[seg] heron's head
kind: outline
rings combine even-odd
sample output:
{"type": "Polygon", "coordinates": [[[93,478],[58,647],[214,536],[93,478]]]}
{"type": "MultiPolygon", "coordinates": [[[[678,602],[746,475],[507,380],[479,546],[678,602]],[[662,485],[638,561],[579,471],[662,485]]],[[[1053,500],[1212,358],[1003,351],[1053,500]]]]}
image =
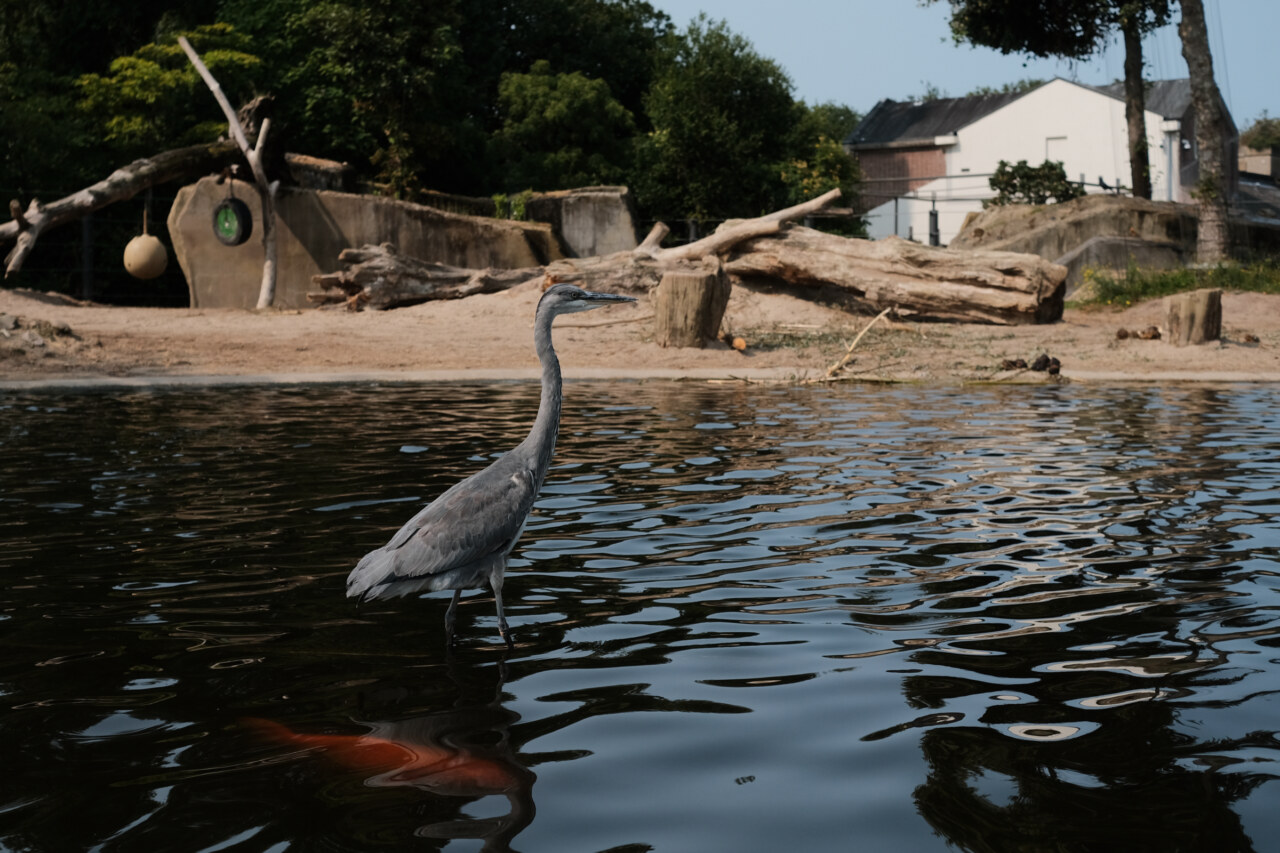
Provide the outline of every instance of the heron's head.
{"type": "Polygon", "coordinates": [[[584,290],[572,284],[558,283],[547,289],[539,301],[539,310],[546,309],[555,314],[572,313],[585,311],[611,304],[637,301],[632,297],[584,290]]]}

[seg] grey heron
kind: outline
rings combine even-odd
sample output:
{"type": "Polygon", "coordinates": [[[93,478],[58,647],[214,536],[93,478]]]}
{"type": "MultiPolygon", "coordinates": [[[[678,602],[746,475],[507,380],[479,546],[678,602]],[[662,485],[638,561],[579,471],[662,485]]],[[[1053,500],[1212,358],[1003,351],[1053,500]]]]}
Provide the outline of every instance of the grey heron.
{"type": "Polygon", "coordinates": [[[553,320],[561,314],[580,312],[619,302],[635,302],[632,297],[583,290],[573,285],[561,283],[548,288],[537,305],[534,324],[535,349],[541,365],[541,398],[536,418],[526,439],[485,468],[449,488],[406,523],[387,544],[365,555],[348,576],[346,595],[363,600],[392,598],[421,591],[454,590],[444,619],[448,643],[454,643],[454,621],[461,590],[490,586],[495,596],[499,632],[509,648],[512,644],[503,609],[502,584],[509,554],[519,538],[551,464],[559,427],[562,400],[562,378],[551,335],[553,320]]]}

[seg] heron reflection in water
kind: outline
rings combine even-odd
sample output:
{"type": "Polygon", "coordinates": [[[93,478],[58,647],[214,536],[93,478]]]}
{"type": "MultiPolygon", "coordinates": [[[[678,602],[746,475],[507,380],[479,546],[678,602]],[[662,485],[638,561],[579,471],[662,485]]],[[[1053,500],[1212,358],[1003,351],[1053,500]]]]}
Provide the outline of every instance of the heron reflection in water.
{"type": "Polygon", "coordinates": [[[461,590],[489,586],[495,595],[499,631],[508,648],[513,644],[503,610],[502,587],[508,556],[520,536],[551,463],[558,431],[562,401],[562,378],[551,336],[552,321],[561,314],[580,312],[619,302],[635,302],[631,297],[587,291],[563,282],[550,287],[541,297],[535,313],[534,345],[542,368],[540,406],[531,430],[526,440],[481,471],[454,485],[415,515],[384,546],[365,555],[347,579],[347,596],[365,600],[397,597],[421,591],[455,590],[444,619],[448,642],[453,645],[456,610],[461,590]]]}

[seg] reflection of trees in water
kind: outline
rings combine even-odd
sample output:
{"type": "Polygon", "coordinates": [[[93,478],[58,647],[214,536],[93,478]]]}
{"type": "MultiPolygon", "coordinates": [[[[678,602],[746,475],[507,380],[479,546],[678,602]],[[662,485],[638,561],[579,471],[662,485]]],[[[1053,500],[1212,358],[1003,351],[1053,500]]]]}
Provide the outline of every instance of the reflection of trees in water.
{"type": "MultiPolygon", "coordinates": [[[[1242,760],[1229,753],[1274,746],[1274,733],[1249,733],[1229,738],[1197,739],[1179,721],[1191,711],[1223,701],[1204,691],[1249,678],[1249,670],[1228,671],[1230,653],[1204,627],[1226,614],[1257,606],[1241,583],[1250,573],[1232,560],[1240,500],[1225,490],[1205,487],[1239,475],[1221,439],[1226,402],[1212,389],[1197,389],[1163,401],[1160,392],[1117,395],[1115,407],[1080,413],[1079,433],[1122,450],[1096,488],[1064,499],[1091,501],[1098,527],[1082,523],[1075,555],[1027,586],[994,580],[988,588],[933,588],[938,610],[967,599],[963,611],[981,610],[981,626],[969,625],[911,656],[933,674],[904,678],[903,690],[913,707],[939,709],[970,696],[987,700],[977,726],[957,723],[964,714],[930,714],[920,743],[930,772],[914,794],[922,815],[947,839],[966,850],[1062,849],[1091,850],[1254,849],[1231,806],[1273,775],[1219,771],[1242,760]],[[975,677],[939,674],[966,670],[975,677]]],[[[1041,465],[1025,474],[1044,474],[1041,465]]]]}
{"type": "Polygon", "coordinates": [[[921,815],[951,842],[966,851],[1053,850],[1088,851],[1158,851],[1181,850],[1254,851],[1231,805],[1269,777],[1188,769],[1185,764],[1205,747],[1171,733],[1168,707],[1148,702],[1122,732],[1106,735],[1098,731],[1084,738],[1049,744],[1018,741],[992,730],[965,726],[933,729],[924,734],[920,744],[929,766],[929,778],[914,791],[921,815]]]}

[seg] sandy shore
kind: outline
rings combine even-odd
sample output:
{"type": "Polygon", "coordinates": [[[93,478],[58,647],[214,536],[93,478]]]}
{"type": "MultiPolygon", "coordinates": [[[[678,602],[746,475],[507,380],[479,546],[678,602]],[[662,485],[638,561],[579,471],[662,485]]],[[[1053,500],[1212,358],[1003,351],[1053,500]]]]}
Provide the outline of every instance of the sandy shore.
{"type": "MultiPolygon", "coordinates": [[[[535,285],[524,285],[505,292],[384,312],[204,310],[104,307],[18,290],[0,290],[0,387],[326,381],[503,379],[536,377],[538,367],[531,340],[531,322],[539,291],[535,285]]],[[[1117,330],[1135,331],[1164,323],[1164,305],[1159,300],[1123,309],[1068,309],[1062,321],[1051,325],[1018,327],[881,321],[860,340],[842,376],[850,379],[936,383],[1054,381],[1044,373],[1001,368],[1006,359],[1032,361],[1042,353],[1058,358],[1065,381],[1280,381],[1280,296],[1225,294],[1223,302],[1224,340],[1205,346],[1175,347],[1162,340],[1118,339],[1117,330]]],[[[804,381],[821,378],[871,319],[789,296],[735,288],[724,324],[749,344],[743,353],[718,343],[705,349],[664,349],[653,343],[651,306],[647,301],[561,318],[556,325],[556,345],[567,377],[804,381]]]]}

